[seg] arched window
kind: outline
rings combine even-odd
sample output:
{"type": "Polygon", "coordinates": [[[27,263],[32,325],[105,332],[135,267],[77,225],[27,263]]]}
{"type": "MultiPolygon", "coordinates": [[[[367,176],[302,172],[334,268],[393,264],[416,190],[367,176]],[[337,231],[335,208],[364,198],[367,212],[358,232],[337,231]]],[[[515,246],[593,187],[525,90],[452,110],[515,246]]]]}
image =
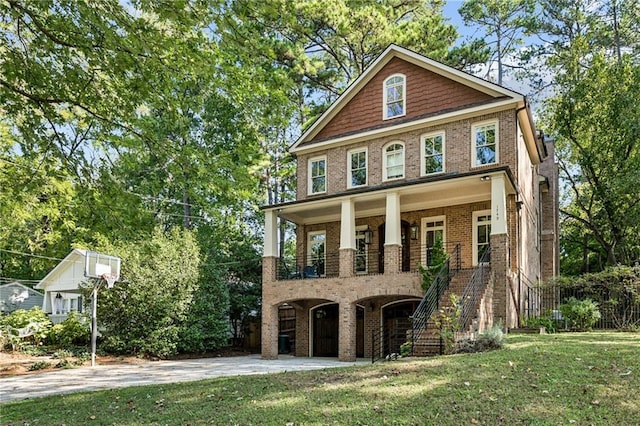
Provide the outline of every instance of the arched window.
{"type": "Polygon", "coordinates": [[[396,141],[386,145],[383,149],[383,180],[399,179],[404,177],[404,143],[396,141]]]}
{"type": "Polygon", "coordinates": [[[383,104],[383,119],[389,119],[406,115],[406,105],[405,101],[406,95],[406,91],[405,76],[401,74],[394,74],[386,79],[384,82],[383,92],[384,96],[383,104]]]}

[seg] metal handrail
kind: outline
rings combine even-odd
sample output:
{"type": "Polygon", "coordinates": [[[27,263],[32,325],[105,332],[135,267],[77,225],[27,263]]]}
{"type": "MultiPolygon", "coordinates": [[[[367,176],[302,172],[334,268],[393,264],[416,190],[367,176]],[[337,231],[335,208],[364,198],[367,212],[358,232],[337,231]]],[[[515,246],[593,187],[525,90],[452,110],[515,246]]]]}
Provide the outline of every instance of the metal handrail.
{"type": "Polygon", "coordinates": [[[488,246],[481,257],[468,282],[462,294],[459,302],[461,305],[461,313],[459,318],[460,330],[468,330],[474,317],[480,299],[484,289],[488,273],[491,248],[488,246]]]}

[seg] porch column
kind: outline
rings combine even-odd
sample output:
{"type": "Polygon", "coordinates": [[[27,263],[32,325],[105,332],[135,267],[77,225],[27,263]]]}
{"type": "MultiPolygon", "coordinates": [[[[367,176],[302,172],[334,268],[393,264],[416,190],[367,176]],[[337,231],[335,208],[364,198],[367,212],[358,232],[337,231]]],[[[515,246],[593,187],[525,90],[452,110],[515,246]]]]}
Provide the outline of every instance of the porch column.
{"type": "Polygon", "coordinates": [[[505,180],[503,175],[498,175],[496,176],[492,176],[491,183],[491,203],[492,207],[491,212],[491,235],[502,234],[507,234],[506,205],[506,199],[505,180]]]}
{"type": "Polygon", "coordinates": [[[385,274],[391,274],[398,273],[400,269],[401,232],[400,198],[397,192],[389,192],[386,197],[386,215],[384,253],[384,268],[385,274]]]}
{"type": "Polygon", "coordinates": [[[352,362],[356,360],[356,306],[348,301],[344,301],[339,303],[339,328],[338,333],[339,337],[338,348],[338,357],[339,361],[352,362]]]}
{"type": "Polygon", "coordinates": [[[265,223],[264,246],[263,257],[278,257],[277,224],[277,213],[272,210],[265,210],[265,223]]]}
{"type": "Polygon", "coordinates": [[[268,305],[264,304],[262,308],[262,328],[261,332],[262,338],[261,342],[262,350],[262,359],[269,360],[278,359],[278,306],[274,305],[268,305]]]}
{"type": "Polygon", "coordinates": [[[350,277],[354,275],[354,270],[355,240],[355,210],[353,201],[350,199],[342,200],[341,209],[341,227],[339,255],[339,277],[350,277]]]}

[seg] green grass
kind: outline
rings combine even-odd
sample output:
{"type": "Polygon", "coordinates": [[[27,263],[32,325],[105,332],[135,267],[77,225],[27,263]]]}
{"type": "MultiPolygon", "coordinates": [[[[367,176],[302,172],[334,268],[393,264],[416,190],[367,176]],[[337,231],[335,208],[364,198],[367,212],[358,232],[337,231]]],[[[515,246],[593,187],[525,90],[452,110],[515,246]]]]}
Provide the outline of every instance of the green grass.
{"type": "Polygon", "coordinates": [[[508,337],[505,349],[486,353],[457,355],[408,361],[383,362],[370,366],[215,379],[179,384],[137,387],[50,397],[0,405],[3,425],[204,425],[433,425],[498,424],[555,425],[618,425],[640,424],[640,334],[592,332],[586,333],[543,335],[513,335],[508,337]]]}

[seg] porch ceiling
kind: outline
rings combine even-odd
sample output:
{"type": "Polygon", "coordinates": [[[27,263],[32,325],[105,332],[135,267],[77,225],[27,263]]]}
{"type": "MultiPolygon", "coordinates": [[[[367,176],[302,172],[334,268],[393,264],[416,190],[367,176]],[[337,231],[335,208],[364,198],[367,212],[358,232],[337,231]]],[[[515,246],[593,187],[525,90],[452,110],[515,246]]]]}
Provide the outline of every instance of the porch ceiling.
{"type": "MultiPolygon", "coordinates": [[[[337,196],[314,200],[307,200],[279,206],[274,208],[278,212],[278,216],[296,224],[312,224],[339,221],[341,216],[341,205],[344,200],[353,199],[356,218],[384,215],[386,208],[386,197],[388,193],[397,192],[400,196],[400,206],[401,212],[412,211],[477,202],[491,199],[491,179],[480,179],[491,174],[483,175],[474,175],[397,187],[357,193],[344,193],[337,196]]],[[[507,185],[506,192],[510,194],[516,193],[510,180],[506,178],[507,185]]]]}

